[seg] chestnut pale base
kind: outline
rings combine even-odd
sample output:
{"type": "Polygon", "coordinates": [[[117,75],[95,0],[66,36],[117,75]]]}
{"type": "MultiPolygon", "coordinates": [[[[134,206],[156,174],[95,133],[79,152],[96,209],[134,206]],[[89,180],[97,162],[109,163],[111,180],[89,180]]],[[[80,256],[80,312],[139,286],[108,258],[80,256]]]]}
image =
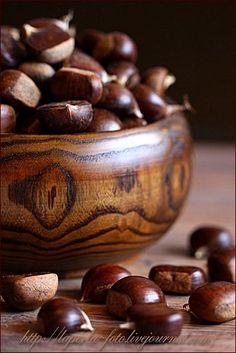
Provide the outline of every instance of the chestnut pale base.
{"type": "Polygon", "coordinates": [[[118,262],[138,252],[162,236],[173,223],[180,211],[189,189],[191,162],[191,139],[184,115],[178,114],[144,127],[109,133],[92,133],[73,135],[3,135],[1,139],[1,220],[2,262],[4,271],[17,272],[48,271],[62,272],[79,270],[104,262],[118,262]]]}

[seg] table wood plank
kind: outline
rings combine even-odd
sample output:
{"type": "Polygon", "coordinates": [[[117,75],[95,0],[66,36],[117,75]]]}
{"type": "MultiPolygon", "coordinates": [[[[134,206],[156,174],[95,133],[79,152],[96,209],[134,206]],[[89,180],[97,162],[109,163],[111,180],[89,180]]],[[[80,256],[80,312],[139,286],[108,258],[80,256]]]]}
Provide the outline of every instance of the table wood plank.
{"type": "MultiPolygon", "coordinates": [[[[36,321],[37,311],[20,313],[12,312],[3,303],[1,316],[2,328],[1,346],[3,352],[61,352],[65,351],[72,352],[91,352],[95,351],[132,352],[140,351],[159,352],[235,352],[235,322],[233,321],[219,325],[202,324],[184,311],[184,325],[181,336],[171,344],[133,344],[130,337],[129,342],[123,343],[117,342],[128,338],[128,334],[125,336],[123,331],[119,331],[119,321],[110,317],[104,305],[80,304],[81,308],[87,312],[95,329],[94,333],[78,333],[58,339],[48,340],[36,335],[29,338],[30,333],[37,333],[36,321]]],[[[132,273],[147,276],[151,266],[164,263],[180,265],[195,265],[206,269],[206,261],[194,259],[188,256],[187,249],[188,235],[193,229],[201,224],[214,224],[221,225],[227,228],[234,234],[235,225],[234,220],[234,162],[234,148],[229,145],[197,145],[194,152],[194,171],[191,192],[181,215],[176,223],[164,238],[146,250],[131,262],[124,264],[132,273]]],[[[79,298],[80,279],[65,279],[60,281],[59,295],[75,298],[79,298]]],[[[188,296],[172,296],[168,295],[166,300],[170,306],[180,309],[188,300],[188,296]]]]}

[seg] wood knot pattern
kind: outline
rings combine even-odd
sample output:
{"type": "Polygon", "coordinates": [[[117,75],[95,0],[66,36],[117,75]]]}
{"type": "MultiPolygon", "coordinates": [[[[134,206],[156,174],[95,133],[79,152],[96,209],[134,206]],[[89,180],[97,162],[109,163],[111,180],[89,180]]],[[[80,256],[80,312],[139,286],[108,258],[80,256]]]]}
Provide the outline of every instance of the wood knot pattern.
{"type": "Polygon", "coordinates": [[[177,114],[142,128],[99,134],[93,133],[73,135],[5,135],[1,140],[1,230],[3,270],[17,272],[48,271],[64,272],[90,267],[98,263],[112,261],[120,261],[139,251],[161,237],[173,223],[179,214],[189,189],[191,173],[191,138],[184,116],[177,114]]]}

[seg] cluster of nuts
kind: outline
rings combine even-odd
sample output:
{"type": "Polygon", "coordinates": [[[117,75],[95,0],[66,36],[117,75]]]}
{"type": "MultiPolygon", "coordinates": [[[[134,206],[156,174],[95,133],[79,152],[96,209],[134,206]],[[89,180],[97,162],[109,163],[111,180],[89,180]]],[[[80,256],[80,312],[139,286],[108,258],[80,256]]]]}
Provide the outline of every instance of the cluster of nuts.
{"type": "MultiPolygon", "coordinates": [[[[199,319],[205,322],[216,323],[226,322],[235,318],[235,250],[232,246],[232,238],[229,232],[223,229],[214,227],[200,227],[190,235],[190,252],[198,257],[200,249],[202,255],[208,255],[208,265],[209,283],[205,273],[201,268],[190,266],[159,265],[151,268],[148,277],[133,275],[123,267],[113,264],[101,264],[90,269],[83,277],[81,286],[82,302],[105,304],[109,313],[118,319],[127,320],[118,326],[125,330],[135,330],[141,335],[149,335],[172,338],[180,335],[183,324],[183,316],[181,310],[173,309],[167,305],[165,294],[189,295],[189,303],[184,305],[184,309],[195,315],[199,319]]],[[[39,274],[5,276],[1,277],[2,296],[7,303],[19,310],[32,310],[41,306],[38,316],[39,332],[45,336],[52,336],[64,329],[67,334],[78,331],[87,330],[93,331],[93,327],[86,313],[79,308],[77,301],[63,297],[53,298],[57,290],[58,279],[56,274],[43,273],[39,274]]]]}
{"type": "Polygon", "coordinates": [[[48,18],[39,18],[28,21],[19,30],[15,27],[1,26],[1,55],[2,71],[0,75],[1,107],[1,133],[43,134],[59,134],[87,132],[112,131],[147,125],[175,112],[191,108],[187,100],[181,105],[169,104],[165,96],[167,88],[175,82],[175,78],[165,67],[154,67],[147,70],[141,75],[135,63],[137,58],[137,47],[133,40],[126,34],[119,32],[104,33],[93,29],[88,29],[76,34],[75,28],[69,25],[73,15],[70,13],[60,19],[48,18]]]}

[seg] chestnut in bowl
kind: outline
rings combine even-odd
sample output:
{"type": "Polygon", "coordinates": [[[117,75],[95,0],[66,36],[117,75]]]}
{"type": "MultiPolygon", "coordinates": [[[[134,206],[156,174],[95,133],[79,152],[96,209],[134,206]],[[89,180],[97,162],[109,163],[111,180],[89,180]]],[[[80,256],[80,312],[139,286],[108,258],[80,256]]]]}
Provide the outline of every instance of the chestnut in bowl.
{"type": "Polygon", "coordinates": [[[97,133],[85,133],[66,135],[36,135],[2,134],[1,139],[1,202],[2,206],[1,225],[1,241],[2,271],[7,272],[22,273],[46,271],[62,273],[84,269],[101,263],[121,261],[142,250],[163,236],[178,217],[189,190],[191,171],[191,138],[184,114],[177,113],[146,126],[111,132],[97,133]]]}

